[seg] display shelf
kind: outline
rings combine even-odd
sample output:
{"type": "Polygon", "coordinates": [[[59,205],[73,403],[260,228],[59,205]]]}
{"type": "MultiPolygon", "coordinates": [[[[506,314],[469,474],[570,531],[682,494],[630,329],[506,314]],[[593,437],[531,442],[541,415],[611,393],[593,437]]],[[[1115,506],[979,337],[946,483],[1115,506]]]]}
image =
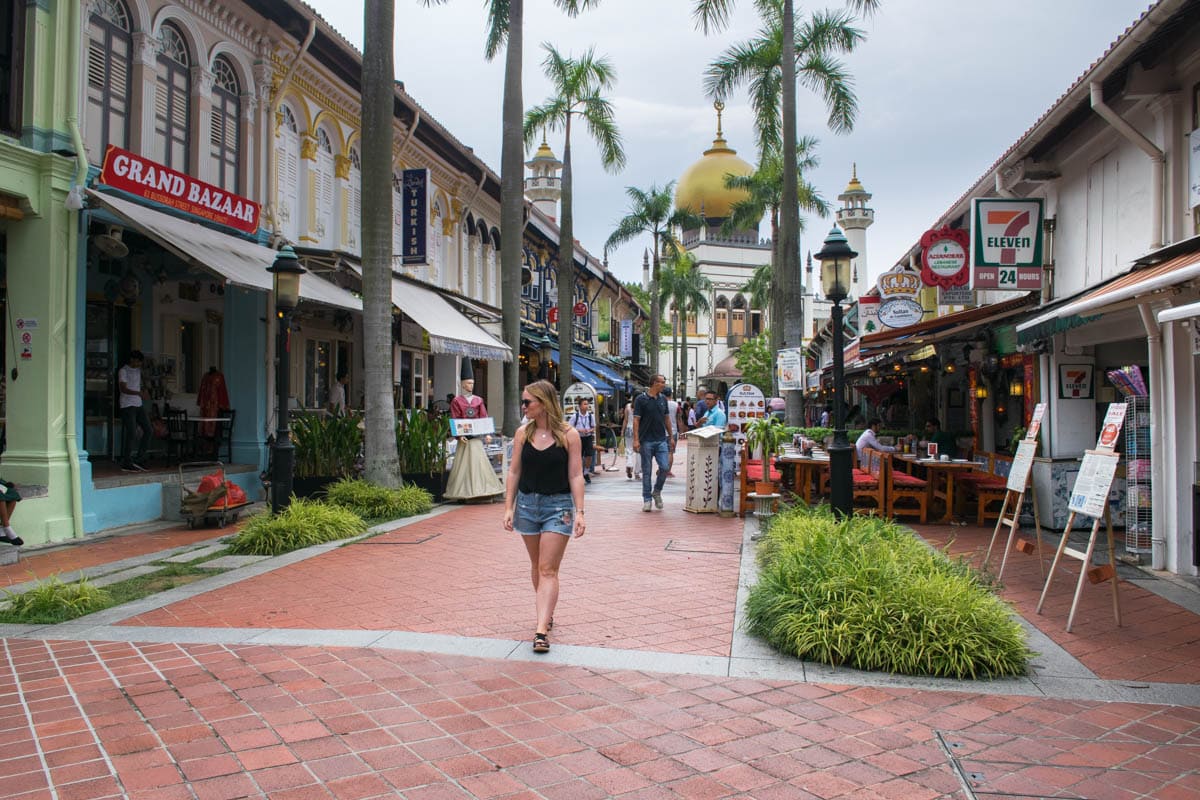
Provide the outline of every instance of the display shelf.
{"type": "Polygon", "coordinates": [[[1133,396],[1126,399],[1127,411],[1125,424],[1126,478],[1127,493],[1125,506],[1126,550],[1132,553],[1146,553],[1151,552],[1152,521],[1151,483],[1152,479],[1151,431],[1149,398],[1144,396],[1133,396]]]}

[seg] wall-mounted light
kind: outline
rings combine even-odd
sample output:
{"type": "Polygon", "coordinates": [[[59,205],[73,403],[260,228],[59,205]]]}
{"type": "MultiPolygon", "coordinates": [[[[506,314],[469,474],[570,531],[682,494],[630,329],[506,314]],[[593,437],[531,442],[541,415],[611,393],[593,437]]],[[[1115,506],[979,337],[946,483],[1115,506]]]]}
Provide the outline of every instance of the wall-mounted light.
{"type": "Polygon", "coordinates": [[[893,365],[893,371],[898,373],[902,371],[903,369],[902,364],[898,362],[893,365]]]}
{"type": "Polygon", "coordinates": [[[954,362],[950,362],[945,365],[944,371],[948,374],[952,374],[955,373],[957,368],[954,362]]]}
{"type": "Polygon", "coordinates": [[[1024,382],[1020,379],[1014,379],[1009,386],[1009,397],[1019,397],[1023,396],[1024,390],[1024,382]]]}
{"type": "Polygon", "coordinates": [[[928,364],[922,364],[920,367],[920,372],[924,373],[928,373],[930,370],[930,368],[928,364]]]}

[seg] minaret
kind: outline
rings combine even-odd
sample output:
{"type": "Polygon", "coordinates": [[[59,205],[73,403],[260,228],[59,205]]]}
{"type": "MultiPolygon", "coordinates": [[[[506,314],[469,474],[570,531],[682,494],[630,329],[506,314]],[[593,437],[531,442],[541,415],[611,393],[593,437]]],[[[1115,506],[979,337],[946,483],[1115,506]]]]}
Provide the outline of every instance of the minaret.
{"type": "Polygon", "coordinates": [[[650,290],[651,277],[650,260],[648,249],[645,249],[643,259],[643,277],[642,286],[643,290],[649,292],[650,290]]]}
{"type": "Polygon", "coordinates": [[[556,157],[544,139],[540,146],[531,160],[527,161],[525,165],[530,169],[532,174],[524,180],[524,193],[537,209],[552,219],[557,221],[557,207],[561,194],[561,180],[559,172],[563,165],[556,157]]]}
{"type": "Polygon", "coordinates": [[[852,264],[851,298],[857,298],[866,293],[872,286],[868,273],[866,230],[874,221],[874,210],[866,206],[872,195],[866,191],[857,177],[855,163],[852,168],[852,178],[843,193],[838,196],[843,205],[836,212],[836,218],[845,235],[852,250],[858,253],[852,264]]]}

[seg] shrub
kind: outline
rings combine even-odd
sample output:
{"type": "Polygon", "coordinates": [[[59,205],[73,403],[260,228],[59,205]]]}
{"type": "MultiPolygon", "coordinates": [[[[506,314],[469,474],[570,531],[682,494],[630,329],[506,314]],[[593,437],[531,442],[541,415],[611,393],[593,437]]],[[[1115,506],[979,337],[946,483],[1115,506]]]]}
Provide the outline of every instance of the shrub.
{"type": "Polygon", "coordinates": [[[433,498],[429,492],[414,485],[405,485],[398,489],[391,489],[375,485],[363,480],[343,479],[327,487],[326,502],[348,509],[364,519],[397,519],[427,512],[432,508],[433,498]]]}
{"type": "Polygon", "coordinates": [[[5,614],[8,619],[20,623],[55,623],[83,616],[105,608],[111,603],[109,593],[89,582],[86,578],[70,583],[65,583],[56,575],[19,594],[4,590],[9,606],[5,614]]]}
{"type": "Polygon", "coordinates": [[[289,505],[277,515],[266,511],[249,518],[239,533],[230,540],[229,548],[232,553],[244,555],[276,555],[314,545],[351,537],[363,533],[367,527],[363,519],[350,510],[337,506],[293,497],[289,505]]]}
{"type": "Polygon", "coordinates": [[[785,654],[832,665],[916,675],[973,678],[1024,674],[1030,656],[1024,632],[1006,604],[993,595],[969,567],[927,547],[908,530],[889,521],[855,516],[839,523],[827,509],[796,508],[777,516],[759,548],[760,578],[747,599],[748,628],[785,654]]]}
{"type": "Polygon", "coordinates": [[[347,476],[353,473],[362,441],[362,432],[358,427],[361,418],[310,412],[294,415],[291,422],[291,436],[295,450],[295,477],[308,477],[347,476]]]}

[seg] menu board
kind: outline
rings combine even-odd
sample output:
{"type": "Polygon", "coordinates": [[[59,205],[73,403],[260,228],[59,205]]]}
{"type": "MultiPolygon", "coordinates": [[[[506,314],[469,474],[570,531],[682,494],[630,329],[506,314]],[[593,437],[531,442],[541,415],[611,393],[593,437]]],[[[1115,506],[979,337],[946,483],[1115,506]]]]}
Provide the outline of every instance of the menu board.
{"type": "Polygon", "coordinates": [[[1111,403],[1108,407],[1097,443],[1097,449],[1110,453],[1114,451],[1125,418],[1127,407],[1125,403],[1111,403]]]}
{"type": "MultiPolygon", "coordinates": [[[[743,383],[734,385],[729,391],[726,400],[727,422],[727,432],[733,436],[735,453],[734,474],[740,474],[742,466],[740,462],[746,437],[745,427],[750,420],[764,417],[768,414],[763,392],[752,384],[743,383]]],[[[740,503],[740,495],[735,493],[735,505],[740,503]]],[[[741,511],[736,506],[733,511],[741,511]]]]}
{"type": "Polygon", "coordinates": [[[1088,450],[1085,454],[1077,477],[1069,499],[1068,510],[1098,519],[1104,512],[1112,482],[1115,476],[1120,457],[1114,453],[1095,450],[1088,450]]]}
{"type": "Polygon", "coordinates": [[[576,382],[571,384],[563,394],[562,401],[564,419],[570,418],[578,409],[578,405],[581,400],[588,400],[592,411],[596,411],[596,401],[597,397],[594,387],[582,382],[576,382]]]}
{"type": "Polygon", "coordinates": [[[1038,441],[1031,439],[1024,439],[1018,444],[1018,448],[1011,465],[1006,487],[1009,491],[1024,492],[1027,486],[1038,441]]]}

